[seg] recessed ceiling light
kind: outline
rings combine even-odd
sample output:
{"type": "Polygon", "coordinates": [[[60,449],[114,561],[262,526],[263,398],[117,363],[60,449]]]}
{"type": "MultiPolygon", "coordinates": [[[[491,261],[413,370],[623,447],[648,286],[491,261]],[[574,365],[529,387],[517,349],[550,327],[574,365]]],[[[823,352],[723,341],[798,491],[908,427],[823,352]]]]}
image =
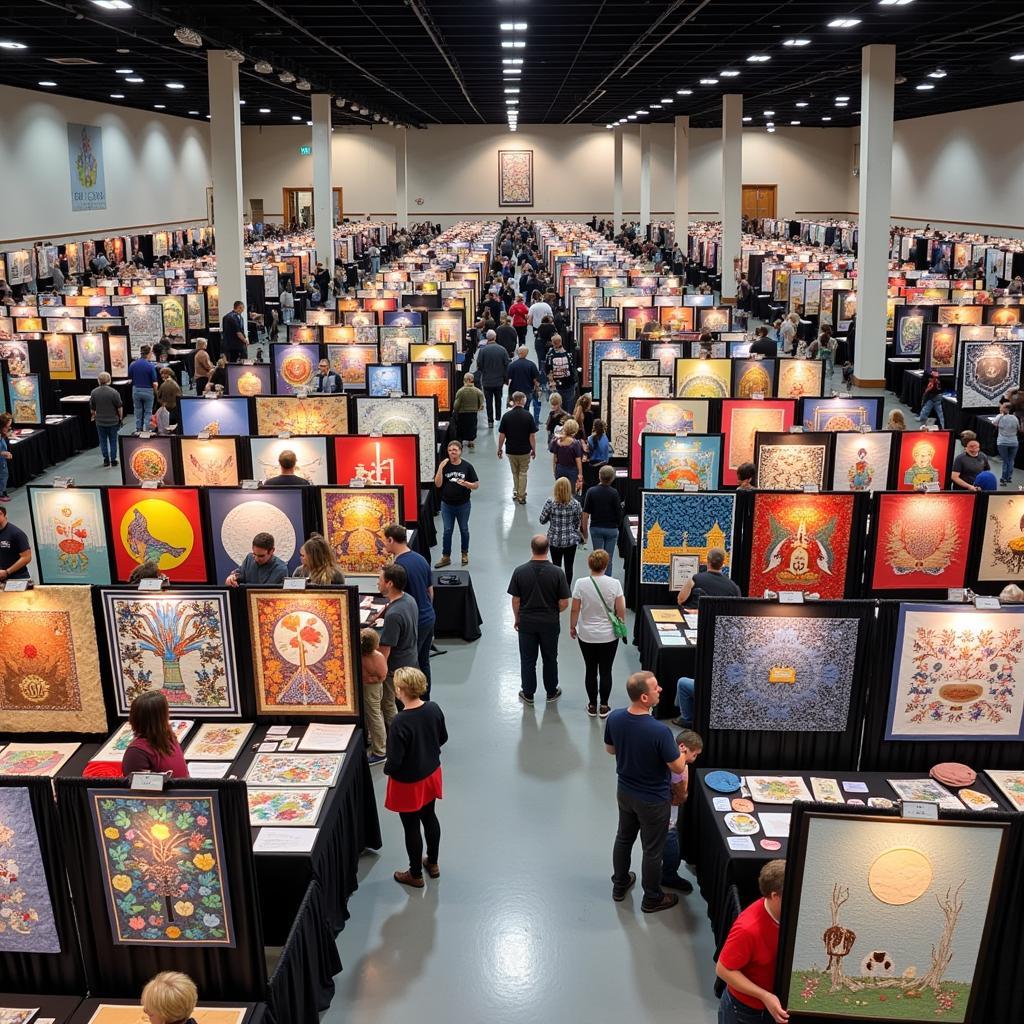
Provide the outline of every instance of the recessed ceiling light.
{"type": "Polygon", "coordinates": [[[110,94],[110,98],[117,99],[121,99],[125,98],[123,94],[110,94]]]}
{"type": "Polygon", "coordinates": [[[932,90],[936,87],[930,83],[923,83],[916,86],[917,91],[927,91],[932,90]]]}
{"type": "Polygon", "coordinates": [[[124,80],[127,83],[135,84],[139,84],[144,82],[144,78],[137,76],[126,77],[124,80]]]}
{"type": "Polygon", "coordinates": [[[116,52],[119,54],[127,54],[131,52],[129,48],[117,48],[116,52]]]}
{"type": "Polygon", "coordinates": [[[824,122],[829,122],[832,120],[831,116],[824,116],[820,119],[824,122]]]}
{"type": "Polygon", "coordinates": [[[827,24],[827,27],[840,29],[851,28],[861,23],[861,19],[855,18],[836,18],[827,24]]]}
{"type": "Polygon", "coordinates": [[[526,22],[502,22],[500,25],[500,31],[526,31],[528,26],[526,22]]]}
{"type": "Polygon", "coordinates": [[[798,108],[806,108],[809,104],[805,101],[799,101],[794,104],[798,108]]]}
{"type": "Polygon", "coordinates": [[[637,115],[627,115],[627,120],[635,120],[637,119],[637,115]]]}
{"type": "Polygon", "coordinates": [[[502,63],[504,65],[510,65],[517,66],[523,64],[523,58],[503,58],[502,63]]]}
{"type": "Polygon", "coordinates": [[[792,126],[796,126],[801,124],[801,120],[791,120],[790,125],[792,126]]]}
{"type": "Polygon", "coordinates": [[[763,116],[767,117],[771,117],[775,114],[775,110],[766,110],[764,111],[763,112],[763,116]]]}
{"type": "Polygon", "coordinates": [[[699,84],[704,85],[711,85],[718,84],[718,78],[701,78],[699,84]]]}
{"type": "Polygon", "coordinates": [[[37,82],[39,86],[48,88],[57,86],[57,82],[46,80],[37,82]]]}
{"type": "Polygon", "coordinates": [[[522,40],[505,40],[501,42],[502,48],[509,49],[522,49],[526,47],[526,42],[522,40]]]}
{"type": "Polygon", "coordinates": [[[771,61],[771,56],[766,54],[755,54],[750,56],[746,60],[750,63],[765,63],[771,61]]]}
{"type": "Polygon", "coordinates": [[[517,87],[513,88],[505,88],[504,91],[507,94],[518,94],[521,90],[517,87]]]}
{"type": "Polygon", "coordinates": [[[844,102],[836,102],[835,106],[838,108],[844,108],[848,107],[848,103],[844,102]]]}
{"type": "Polygon", "coordinates": [[[1013,61],[1024,61],[1024,53],[1019,53],[1011,55],[1010,59],[1013,61]]]}
{"type": "Polygon", "coordinates": [[[692,90],[686,89],[679,89],[676,94],[683,96],[688,96],[693,95],[692,90]]]}
{"type": "Polygon", "coordinates": [[[838,102],[848,102],[851,98],[847,95],[837,95],[834,99],[838,102]]]}
{"type": "Polygon", "coordinates": [[[294,74],[286,70],[280,72],[278,76],[279,81],[284,84],[290,84],[296,80],[294,74]]]}
{"type": "Polygon", "coordinates": [[[239,102],[240,105],[246,105],[246,101],[244,99],[240,99],[239,102]]]}
{"type": "Polygon", "coordinates": [[[199,111],[191,110],[187,112],[189,113],[188,114],[192,116],[197,116],[199,115],[199,111]]]}
{"type": "Polygon", "coordinates": [[[671,98],[662,98],[660,102],[664,105],[671,104],[675,101],[671,98]]]}
{"type": "Polygon", "coordinates": [[[879,0],[880,6],[905,6],[914,1],[912,0],[879,0]]]}
{"type": "Polygon", "coordinates": [[[177,82],[169,82],[165,84],[168,89],[177,90],[182,90],[186,87],[183,83],[177,82]]]}
{"type": "Polygon", "coordinates": [[[641,116],[648,115],[650,111],[643,109],[637,109],[636,114],[641,116]]]}
{"type": "Polygon", "coordinates": [[[766,123],[766,127],[773,128],[774,128],[775,124],[775,122],[773,121],[769,121],[766,123]]]}
{"type": "Polygon", "coordinates": [[[265,75],[271,74],[273,71],[273,66],[268,62],[264,60],[257,60],[254,65],[254,69],[257,73],[265,75]]]}
{"type": "Polygon", "coordinates": [[[650,104],[651,109],[661,109],[661,104],[650,104]]]}
{"type": "Polygon", "coordinates": [[[271,113],[271,108],[259,108],[259,112],[262,114],[267,114],[271,113]]]}
{"type": "Polygon", "coordinates": [[[115,73],[121,75],[130,75],[134,74],[134,70],[129,68],[123,68],[119,69],[115,69],[115,73]]]}
{"type": "Polygon", "coordinates": [[[510,98],[505,100],[506,106],[514,106],[518,105],[519,100],[515,98],[510,98]]]}
{"type": "Polygon", "coordinates": [[[809,45],[811,41],[805,38],[793,38],[784,40],[782,45],[788,47],[801,47],[809,45]]]}
{"type": "Polygon", "coordinates": [[[751,116],[747,115],[742,118],[743,123],[744,122],[750,122],[753,120],[751,116]]]}
{"type": "Polygon", "coordinates": [[[936,70],[928,74],[929,78],[937,79],[941,79],[947,77],[947,73],[943,70],[939,69],[936,70]]]}
{"type": "Polygon", "coordinates": [[[503,76],[509,77],[518,76],[522,74],[521,69],[517,68],[503,68],[503,76]]]}
{"type": "Polygon", "coordinates": [[[0,49],[13,50],[20,50],[27,49],[26,45],[21,43],[8,40],[0,41],[0,49]]]}
{"type": "Polygon", "coordinates": [[[160,110],[161,110],[165,109],[165,105],[163,104],[154,104],[154,108],[160,110]]]}
{"type": "Polygon", "coordinates": [[[721,77],[738,77],[740,74],[740,72],[735,70],[724,70],[719,73],[721,77]]]}
{"type": "Polygon", "coordinates": [[[291,119],[297,122],[302,120],[302,117],[298,115],[292,115],[291,119]]]}
{"type": "Polygon", "coordinates": [[[774,133],[776,129],[773,127],[767,127],[766,131],[769,133],[774,133]]]}
{"type": "Polygon", "coordinates": [[[132,5],[125,0],[91,0],[95,5],[105,10],[116,11],[130,10],[132,5]]]}

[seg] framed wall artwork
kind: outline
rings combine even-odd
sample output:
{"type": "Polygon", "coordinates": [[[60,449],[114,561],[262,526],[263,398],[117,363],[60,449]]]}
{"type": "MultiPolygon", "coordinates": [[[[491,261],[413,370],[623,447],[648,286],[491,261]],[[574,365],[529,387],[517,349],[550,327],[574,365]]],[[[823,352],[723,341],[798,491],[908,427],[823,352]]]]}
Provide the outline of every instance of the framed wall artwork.
{"type": "Polygon", "coordinates": [[[776,397],[785,398],[821,397],[823,392],[823,362],[818,360],[778,358],[776,397]]]}
{"type": "Polygon", "coordinates": [[[283,345],[273,344],[272,348],[275,373],[275,390],[278,395],[292,395],[304,390],[312,388],[317,371],[320,355],[320,346],[316,344],[289,344],[283,345]]]}
{"type": "Polygon", "coordinates": [[[346,576],[375,576],[392,559],[385,547],[383,532],[388,526],[400,522],[399,495],[397,488],[362,487],[358,488],[322,488],[320,492],[324,535],[334,552],[339,566],[346,576]]]}
{"type": "Polygon", "coordinates": [[[27,591],[0,591],[0,693],[0,732],[105,733],[108,726],[100,679],[96,630],[89,586],[38,586],[27,591]]]}
{"type": "Polygon", "coordinates": [[[257,437],[249,439],[253,475],[256,480],[264,481],[281,474],[279,455],[285,451],[291,451],[296,457],[295,474],[313,485],[324,486],[329,483],[328,471],[327,438],[294,436],[285,438],[257,437]]]}
{"type": "MultiPolygon", "coordinates": [[[[640,397],[629,398],[629,477],[637,480],[642,474],[642,458],[641,441],[644,433],[676,434],[707,433],[709,406],[708,400],[691,400],[672,398],[663,399],[640,397]]],[[[625,453],[617,450],[617,456],[625,453]]]]}
{"type": "Polygon", "coordinates": [[[349,591],[341,588],[330,592],[304,591],[287,592],[253,590],[247,594],[258,713],[269,715],[313,715],[319,717],[358,714],[358,696],[351,633],[349,591]]]}
{"type": "Polygon", "coordinates": [[[926,329],[923,365],[926,373],[935,370],[952,370],[955,365],[958,346],[958,337],[959,327],[952,325],[927,324],[926,329]]]}
{"type": "Polygon", "coordinates": [[[43,423],[43,406],[41,397],[39,376],[34,373],[27,373],[21,376],[8,378],[9,408],[16,424],[37,425],[43,423]]]}
{"type": "Polygon", "coordinates": [[[332,370],[340,376],[346,389],[362,390],[367,386],[367,367],[378,360],[378,346],[365,344],[348,344],[327,346],[328,357],[332,370]]]}
{"type": "Polygon", "coordinates": [[[826,433],[772,434],[758,432],[755,443],[755,461],[757,468],[757,488],[767,490],[794,490],[813,485],[821,490],[825,484],[831,435],[826,433]]]}
{"type": "Polygon", "coordinates": [[[344,485],[355,479],[363,480],[367,485],[381,487],[398,487],[402,495],[401,522],[415,522],[418,517],[419,477],[418,437],[414,435],[382,435],[376,438],[364,434],[334,438],[335,477],[339,484],[344,485]]]}
{"type": "Polygon", "coordinates": [[[452,343],[447,345],[437,344],[414,344],[410,346],[409,357],[409,363],[444,362],[453,362],[455,355],[455,347],[452,343]]]}
{"type": "Polygon", "coordinates": [[[1022,307],[1018,305],[1001,305],[986,306],[985,315],[985,323],[998,327],[1013,326],[1022,323],[1022,307]]]}
{"type": "MultiPolygon", "coordinates": [[[[3,853],[2,888],[0,892],[0,953],[61,953],[61,947],[51,899],[45,864],[41,850],[29,790],[23,785],[0,787],[0,849],[3,853]]],[[[63,879],[56,889],[63,889],[63,879]]]]}
{"type": "Polygon", "coordinates": [[[731,330],[731,307],[726,306],[720,307],[709,306],[697,309],[698,318],[697,329],[703,332],[727,332],[731,330]]]}
{"type": "Polygon", "coordinates": [[[973,492],[953,492],[922,494],[885,492],[876,494],[872,520],[875,537],[870,586],[875,590],[944,590],[965,586],[969,544],[976,496],[973,492]]]}
{"type": "Polygon", "coordinates": [[[395,399],[357,396],[355,400],[357,427],[361,434],[380,433],[384,435],[397,434],[415,434],[419,439],[420,483],[432,482],[436,470],[435,437],[437,419],[436,398],[432,396],[426,398],[406,397],[395,399]]]}
{"type": "Polygon", "coordinates": [[[900,604],[885,739],[917,741],[943,739],[952,741],[1023,740],[1024,732],[1024,607],[1016,606],[982,610],[967,606],[900,604]]]}
{"type": "Polygon", "coordinates": [[[766,590],[817,593],[823,598],[841,599],[846,595],[851,536],[855,504],[853,494],[783,494],[755,493],[748,593],[758,597],[766,590]]]}
{"type": "Polygon", "coordinates": [[[1003,868],[1008,825],[1001,822],[961,821],[916,821],[817,811],[800,811],[793,824],[797,832],[788,854],[777,977],[792,1019],[890,1021],[969,1021],[978,987],[976,976],[986,949],[1003,868]]]}
{"type": "Polygon", "coordinates": [[[157,594],[109,588],[101,592],[113,674],[117,710],[126,716],[134,699],[143,693],[158,688],[167,699],[172,714],[236,717],[239,711],[232,619],[226,590],[170,590],[157,594]]]}
{"type": "Polygon", "coordinates": [[[730,396],[731,380],[731,361],[727,359],[708,359],[680,358],[675,361],[675,396],[685,398],[726,398],[730,396]]]}
{"type": "Polygon", "coordinates": [[[978,326],[982,325],[984,306],[962,305],[938,305],[937,310],[937,322],[941,324],[949,324],[978,326]]]}
{"type": "Polygon", "coordinates": [[[927,307],[905,306],[894,310],[893,337],[894,355],[902,357],[919,356],[922,352],[928,323],[934,319],[934,311],[927,307]]]}
{"type": "Polygon", "coordinates": [[[180,441],[183,482],[186,486],[238,486],[240,479],[238,448],[238,439],[233,437],[213,437],[205,439],[182,437],[180,441]]]}
{"type": "Polygon", "coordinates": [[[425,397],[434,396],[438,400],[438,413],[450,413],[453,396],[453,364],[449,362],[412,362],[409,367],[411,378],[410,393],[416,397],[425,397]]]}
{"type": "Polygon", "coordinates": [[[256,433],[260,436],[278,436],[284,433],[299,435],[322,435],[331,436],[348,432],[348,398],[344,395],[309,395],[303,398],[283,396],[267,397],[258,397],[254,400],[256,409],[256,433]]]}
{"type": "Polygon", "coordinates": [[[126,485],[135,486],[147,481],[157,481],[163,485],[173,485],[178,483],[174,454],[173,439],[169,436],[154,436],[146,438],[121,434],[118,439],[120,445],[122,482],[126,485]]]}
{"type": "Polygon", "coordinates": [[[409,353],[412,345],[422,343],[423,337],[423,328],[385,327],[379,330],[379,357],[381,362],[388,364],[403,364],[409,362],[409,353]]]}
{"type": "Polygon", "coordinates": [[[1021,357],[1024,341],[1007,341],[981,342],[966,341],[962,343],[959,371],[960,403],[965,408],[977,408],[996,407],[1005,392],[1019,387],[1021,375],[1021,357]]]}
{"type": "Polygon", "coordinates": [[[722,434],[706,435],[693,434],[678,438],[675,434],[659,434],[647,433],[642,435],[642,468],[641,485],[643,489],[666,490],[689,490],[714,491],[721,486],[722,434]]]}
{"type": "Polygon", "coordinates": [[[40,581],[45,584],[109,584],[111,580],[102,503],[102,491],[98,488],[58,488],[29,486],[28,493],[36,559],[40,581]]]}
{"type": "Polygon", "coordinates": [[[713,729],[780,732],[793,731],[843,732],[849,727],[860,618],[795,614],[745,615],[716,615],[714,621],[714,647],[711,678],[710,724],[713,729]]]}
{"type": "Polygon", "coordinates": [[[138,794],[122,789],[87,791],[103,870],[103,884],[114,944],[195,947],[234,947],[235,939],[224,861],[218,793],[210,791],[177,790],[163,794],[138,794]]]}
{"type": "Polygon", "coordinates": [[[61,333],[51,333],[44,336],[47,349],[48,368],[51,379],[75,379],[77,376],[74,359],[74,340],[73,336],[61,333]]]}
{"type": "MultiPolygon", "coordinates": [[[[288,325],[287,333],[288,343],[292,345],[314,345],[318,343],[320,337],[320,333],[316,326],[303,323],[292,323],[288,325]]],[[[312,311],[308,309],[307,313],[312,311]]]]}
{"type": "Polygon", "coordinates": [[[936,484],[941,491],[949,487],[952,452],[952,437],[949,431],[905,431],[896,433],[897,455],[896,489],[903,491],[915,491],[921,488],[936,484]]]}
{"type": "Polygon", "coordinates": [[[205,583],[207,579],[205,552],[199,508],[199,491],[193,488],[164,488],[156,492],[128,487],[107,489],[106,495],[117,580],[125,583],[135,566],[148,561],[156,561],[161,572],[174,582],[205,583]]]}
{"type": "Polygon", "coordinates": [[[725,454],[723,472],[724,484],[734,486],[739,482],[735,470],[744,463],[755,461],[755,440],[757,432],[782,433],[793,427],[795,415],[795,402],[788,400],[725,400],[722,404],[722,430],[725,437],[725,454]]]}
{"type": "Polygon", "coordinates": [[[1001,583],[1024,580],[1024,495],[990,493],[985,495],[983,513],[984,529],[977,575],[979,581],[1001,583]]]}
{"type": "Polygon", "coordinates": [[[243,397],[210,399],[185,397],[179,400],[181,411],[181,434],[194,436],[205,432],[211,436],[246,436],[250,435],[249,400],[243,397]]]}
{"type": "Polygon", "coordinates": [[[776,361],[772,359],[747,359],[732,359],[732,394],[741,399],[752,399],[754,395],[759,395],[763,398],[773,396],[776,367],[776,361]]]}
{"type": "Polygon", "coordinates": [[[811,431],[829,432],[857,430],[863,426],[878,430],[880,426],[881,400],[877,398],[804,398],[801,416],[804,430],[811,431]]]}
{"type": "Polygon", "coordinates": [[[832,475],[832,491],[864,491],[885,490],[888,484],[893,436],[893,432],[838,432],[835,436],[832,475]]]}
{"type": "Polygon", "coordinates": [[[267,364],[258,364],[248,365],[240,363],[226,365],[226,393],[231,396],[246,398],[254,397],[258,395],[270,395],[273,391],[273,369],[267,364]]]}
{"type": "Polygon", "coordinates": [[[452,344],[461,350],[464,333],[464,315],[461,311],[453,310],[428,310],[426,339],[431,345],[444,344],[452,344]]]}
{"type": "MultiPolygon", "coordinates": [[[[592,369],[593,397],[595,401],[600,401],[602,384],[601,365],[603,360],[629,361],[639,359],[641,355],[641,342],[637,341],[609,340],[593,340],[590,349],[590,365],[592,369]]],[[[621,376],[619,366],[611,371],[621,376]]],[[[654,373],[661,372],[656,369],[654,373]]]]}
{"type": "Polygon", "coordinates": [[[606,379],[607,392],[602,404],[602,412],[613,455],[625,456],[629,449],[629,416],[630,400],[640,398],[658,399],[671,397],[672,387],[672,378],[657,376],[619,376],[614,374],[606,379]]]}
{"type": "Polygon", "coordinates": [[[290,575],[300,564],[299,549],[306,534],[303,488],[264,488],[259,490],[223,489],[209,489],[205,494],[211,526],[211,548],[214,566],[214,579],[219,584],[223,583],[229,573],[236,569],[251,551],[251,539],[259,532],[268,532],[275,538],[275,554],[285,562],[290,575]]]}
{"type": "Polygon", "coordinates": [[[641,500],[640,535],[640,583],[668,585],[671,555],[695,555],[705,564],[708,550],[718,547],[726,551],[724,571],[728,575],[731,563],[736,497],[733,493],[692,493],[672,491],[642,491],[641,500]]]}
{"type": "Polygon", "coordinates": [[[533,150],[498,150],[498,206],[533,206],[533,150]]]}
{"type": "Polygon", "coordinates": [[[401,364],[392,365],[388,364],[369,364],[366,368],[367,377],[366,388],[369,397],[389,397],[392,393],[403,394],[405,390],[405,366],[401,364]]]}
{"type": "Polygon", "coordinates": [[[78,363],[78,376],[83,379],[97,379],[99,374],[107,371],[103,336],[100,334],[90,334],[77,334],[75,338],[78,363]]]}

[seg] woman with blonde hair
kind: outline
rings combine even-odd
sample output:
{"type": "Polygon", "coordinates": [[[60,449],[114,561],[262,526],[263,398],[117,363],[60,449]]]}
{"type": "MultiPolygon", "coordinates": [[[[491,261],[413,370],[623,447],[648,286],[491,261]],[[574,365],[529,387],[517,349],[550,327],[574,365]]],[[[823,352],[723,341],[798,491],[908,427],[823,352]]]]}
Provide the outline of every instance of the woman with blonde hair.
{"type": "Polygon", "coordinates": [[[595,414],[592,408],[592,397],[588,394],[583,394],[577,400],[573,411],[572,418],[576,421],[580,428],[583,436],[586,437],[591,434],[595,420],[595,414]]]}
{"type": "Polygon", "coordinates": [[[313,533],[300,549],[301,565],[293,572],[294,577],[307,579],[312,585],[319,586],[339,585],[345,583],[344,573],[337,563],[334,551],[321,534],[313,533]]]}
{"type": "Polygon", "coordinates": [[[143,1010],[151,1024],[186,1024],[193,1019],[193,1013],[199,1000],[196,986],[189,976],[180,972],[164,971],[154,976],[143,988],[141,1001],[143,1010]]]}
{"type": "Polygon", "coordinates": [[[550,394],[550,403],[549,414],[546,425],[549,441],[554,438],[557,428],[563,425],[566,419],[568,418],[563,406],[561,395],[557,391],[550,394]]]}
{"type": "Polygon", "coordinates": [[[582,519],[582,506],[573,496],[569,479],[563,476],[556,480],[553,491],[553,497],[546,500],[541,512],[539,520],[540,524],[548,524],[548,539],[552,564],[558,566],[563,566],[568,583],[572,582],[573,566],[576,549],[579,542],[582,519]]]}
{"type": "Polygon", "coordinates": [[[561,435],[553,439],[549,445],[549,450],[553,456],[553,472],[556,479],[567,478],[577,492],[581,492],[583,483],[582,470],[583,444],[577,437],[579,429],[577,421],[571,418],[563,422],[561,435]]]}

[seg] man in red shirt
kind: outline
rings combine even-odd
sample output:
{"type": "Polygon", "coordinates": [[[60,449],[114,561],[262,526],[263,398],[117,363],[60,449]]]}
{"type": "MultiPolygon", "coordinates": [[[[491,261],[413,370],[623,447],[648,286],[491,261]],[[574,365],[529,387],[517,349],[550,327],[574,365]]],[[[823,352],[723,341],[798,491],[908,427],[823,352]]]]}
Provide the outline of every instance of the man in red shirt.
{"type": "Polygon", "coordinates": [[[779,926],[785,870],[785,860],[772,860],[764,866],[759,875],[759,889],[763,898],[748,906],[734,922],[719,957],[715,973],[728,985],[719,1004],[718,1024],[782,1024],[790,1019],[773,990],[779,935],[779,926]]]}

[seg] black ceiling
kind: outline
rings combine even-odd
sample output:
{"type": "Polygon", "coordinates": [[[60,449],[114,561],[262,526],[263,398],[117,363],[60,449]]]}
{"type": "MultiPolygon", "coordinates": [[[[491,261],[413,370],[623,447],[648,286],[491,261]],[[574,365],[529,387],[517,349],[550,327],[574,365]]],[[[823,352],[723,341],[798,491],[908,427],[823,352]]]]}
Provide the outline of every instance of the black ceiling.
{"type": "Polygon", "coordinates": [[[197,30],[209,48],[237,48],[246,58],[240,69],[244,124],[291,124],[309,118],[309,94],[277,79],[281,70],[346,100],[344,112],[334,107],[334,124],[374,123],[373,114],[417,126],[445,123],[504,123],[508,87],[517,87],[521,123],[607,123],[644,109],[637,121],[666,121],[675,113],[690,114],[694,127],[720,124],[720,97],[724,91],[744,93],[746,114],[757,124],[845,125],[858,123],[860,47],[871,42],[895,43],[897,56],[896,117],[905,118],[1024,99],[1024,61],[1011,61],[1011,54],[1024,53],[1024,1],[966,3],[962,0],[904,0],[903,5],[835,0],[355,0],[219,0],[171,4],[133,0],[131,10],[110,11],[89,0],[12,0],[0,9],[0,39],[27,44],[24,50],[0,49],[0,83],[147,109],[161,104],[165,113],[204,118],[208,112],[205,53],[179,44],[172,33],[181,24],[197,30]],[[522,58],[520,82],[503,81],[502,58],[522,58]],[[500,32],[502,20],[527,22],[526,32],[500,32]],[[855,28],[828,28],[836,17],[860,18],[855,28]],[[96,64],[64,67],[51,58],[86,58],[96,64]],[[274,66],[272,75],[256,74],[253,62],[263,58],[274,66]],[[145,81],[129,84],[117,69],[130,68],[145,81]],[[501,41],[525,38],[524,49],[502,49],[501,41]],[[810,40],[804,47],[782,45],[791,38],[810,40]],[[836,107],[836,96],[850,96],[847,107],[836,107]],[[185,90],[168,90],[166,82],[181,82],[185,90]],[[771,57],[768,62],[750,63],[755,54],[771,57]],[[36,83],[49,80],[58,84],[48,91],[36,83]],[[718,78],[717,84],[700,84],[700,78],[718,78]]]}

